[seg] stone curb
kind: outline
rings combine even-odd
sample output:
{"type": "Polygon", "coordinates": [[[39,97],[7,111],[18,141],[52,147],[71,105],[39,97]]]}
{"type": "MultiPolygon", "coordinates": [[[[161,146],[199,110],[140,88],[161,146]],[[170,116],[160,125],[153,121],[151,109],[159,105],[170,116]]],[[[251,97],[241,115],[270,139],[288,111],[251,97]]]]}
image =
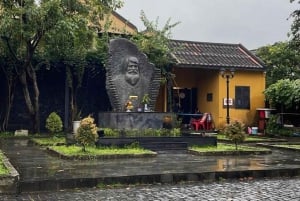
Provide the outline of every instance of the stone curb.
{"type": "Polygon", "coordinates": [[[9,161],[9,160],[3,153],[3,161],[4,165],[9,171],[9,175],[4,175],[0,176],[0,193],[5,194],[14,194],[19,192],[19,184],[20,178],[19,174],[9,161]]]}
{"type": "Polygon", "coordinates": [[[227,151],[211,152],[200,152],[193,150],[188,150],[187,152],[194,155],[207,156],[218,156],[222,155],[226,156],[231,155],[249,155],[253,154],[258,155],[267,154],[271,154],[272,152],[271,150],[259,151],[227,151]]]}
{"type": "MultiPolygon", "coordinates": [[[[300,152],[300,149],[291,148],[287,147],[279,147],[272,144],[262,143],[257,143],[258,146],[267,147],[269,147],[270,149],[270,147],[281,150],[285,150],[297,152],[300,152]]],[[[280,144],[289,145],[298,145],[300,144],[299,142],[297,143],[292,143],[288,142],[290,143],[280,143],[280,144]]],[[[275,144],[278,145],[279,145],[279,144],[275,144]]]]}
{"type": "Polygon", "coordinates": [[[54,179],[35,181],[28,181],[20,184],[20,188],[21,192],[48,191],[54,191],[66,189],[83,188],[91,188],[96,187],[100,184],[103,185],[107,185],[122,184],[127,185],[134,184],[150,184],[167,183],[174,184],[182,182],[208,182],[223,181],[229,179],[249,179],[274,178],[291,177],[295,177],[300,176],[300,168],[296,168],[292,169],[279,169],[257,170],[233,171],[219,171],[215,172],[187,173],[167,173],[163,174],[141,175],[134,175],[122,176],[110,177],[88,178],[82,178],[64,179],[58,180],[54,179]]]}

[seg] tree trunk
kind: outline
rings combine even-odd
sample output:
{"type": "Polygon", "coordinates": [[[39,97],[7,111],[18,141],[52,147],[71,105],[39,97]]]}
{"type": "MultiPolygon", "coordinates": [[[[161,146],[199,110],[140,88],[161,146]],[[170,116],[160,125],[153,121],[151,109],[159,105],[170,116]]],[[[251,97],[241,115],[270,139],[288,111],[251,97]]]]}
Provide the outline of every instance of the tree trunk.
{"type": "Polygon", "coordinates": [[[4,91],[6,91],[2,94],[3,98],[2,110],[0,116],[0,131],[6,131],[8,126],[8,122],[10,117],[11,110],[14,98],[15,87],[17,82],[16,81],[16,76],[13,72],[11,67],[9,66],[8,65],[14,66],[14,63],[8,61],[6,66],[5,64],[3,67],[3,65],[1,66],[5,81],[4,84],[5,82],[4,91]]]}
{"type": "Polygon", "coordinates": [[[14,93],[15,83],[8,83],[7,91],[8,89],[6,100],[6,104],[3,117],[1,124],[0,130],[2,131],[6,131],[7,129],[9,119],[11,111],[12,104],[14,99],[14,93]]]}
{"type": "Polygon", "coordinates": [[[33,70],[31,66],[29,66],[24,68],[28,70],[23,72],[19,77],[22,85],[22,89],[25,101],[32,123],[32,132],[35,133],[39,133],[40,131],[39,109],[39,91],[37,83],[36,74],[34,70],[33,70]],[[33,87],[33,92],[32,97],[34,98],[31,98],[30,94],[28,77],[30,77],[32,81],[33,87]]]}

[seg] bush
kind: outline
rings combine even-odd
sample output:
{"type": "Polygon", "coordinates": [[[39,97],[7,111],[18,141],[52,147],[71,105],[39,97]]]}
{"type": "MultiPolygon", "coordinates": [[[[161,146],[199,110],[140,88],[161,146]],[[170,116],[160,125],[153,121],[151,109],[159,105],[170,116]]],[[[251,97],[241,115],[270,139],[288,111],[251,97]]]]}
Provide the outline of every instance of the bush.
{"type": "Polygon", "coordinates": [[[49,132],[53,134],[56,133],[61,132],[63,128],[63,124],[61,119],[59,115],[57,113],[53,112],[47,117],[46,122],[46,126],[45,126],[48,131],[51,131],[49,132]]]}
{"type": "Polygon", "coordinates": [[[104,136],[107,137],[119,137],[119,131],[116,129],[106,128],[102,129],[104,130],[104,136]]]}
{"type": "Polygon", "coordinates": [[[237,144],[244,141],[246,137],[245,130],[245,125],[242,123],[236,120],[232,122],[231,123],[226,125],[224,129],[224,133],[227,138],[234,142],[237,151],[237,144]]]}
{"type": "Polygon", "coordinates": [[[89,146],[94,145],[98,138],[97,131],[97,127],[95,123],[94,122],[94,118],[93,118],[90,116],[89,116],[80,121],[80,125],[75,136],[76,141],[83,146],[83,151],[86,151],[86,146],[89,146]]]}
{"type": "Polygon", "coordinates": [[[274,135],[279,133],[279,131],[282,127],[278,122],[278,120],[279,116],[277,115],[270,115],[270,117],[267,122],[266,125],[266,130],[265,130],[267,135],[271,136],[275,136],[274,135]]]}

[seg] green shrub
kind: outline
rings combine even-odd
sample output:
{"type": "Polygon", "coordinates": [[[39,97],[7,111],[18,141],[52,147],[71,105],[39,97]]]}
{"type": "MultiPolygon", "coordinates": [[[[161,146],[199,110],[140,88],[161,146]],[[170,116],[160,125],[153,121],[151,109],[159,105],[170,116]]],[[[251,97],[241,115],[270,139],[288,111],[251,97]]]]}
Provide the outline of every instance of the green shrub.
{"type": "Polygon", "coordinates": [[[171,131],[171,136],[172,136],[176,137],[181,136],[181,129],[179,128],[173,128],[171,131]]]}
{"type": "Polygon", "coordinates": [[[104,130],[104,136],[107,137],[118,137],[119,135],[119,131],[116,129],[106,128],[102,129],[104,130]]]}
{"type": "Polygon", "coordinates": [[[292,128],[287,128],[283,127],[283,126],[279,120],[280,116],[278,115],[271,115],[266,124],[266,134],[269,136],[277,136],[288,137],[292,136],[292,135],[294,131],[292,128]]]}
{"type": "Polygon", "coordinates": [[[93,118],[90,116],[89,116],[80,121],[80,125],[75,136],[76,141],[83,146],[83,150],[85,153],[86,149],[84,149],[88,146],[94,145],[98,138],[97,131],[97,127],[95,123],[94,122],[94,118],[93,118]]]}
{"type": "Polygon", "coordinates": [[[224,133],[227,138],[234,142],[237,151],[237,147],[238,143],[242,142],[246,139],[245,126],[244,124],[236,120],[232,122],[231,123],[226,125],[224,129],[224,133]]]}
{"type": "Polygon", "coordinates": [[[266,125],[266,130],[265,130],[267,135],[271,136],[275,136],[273,135],[279,134],[279,130],[280,130],[282,126],[278,123],[278,120],[279,116],[277,115],[270,115],[270,117],[267,122],[266,125]]]}
{"type": "Polygon", "coordinates": [[[46,126],[45,126],[48,131],[53,134],[56,133],[61,132],[63,128],[63,124],[61,119],[59,115],[57,113],[53,112],[47,117],[46,122],[46,126]]]}
{"type": "Polygon", "coordinates": [[[148,129],[144,129],[142,135],[142,136],[147,137],[155,135],[154,134],[154,129],[150,128],[146,128],[148,129]]]}

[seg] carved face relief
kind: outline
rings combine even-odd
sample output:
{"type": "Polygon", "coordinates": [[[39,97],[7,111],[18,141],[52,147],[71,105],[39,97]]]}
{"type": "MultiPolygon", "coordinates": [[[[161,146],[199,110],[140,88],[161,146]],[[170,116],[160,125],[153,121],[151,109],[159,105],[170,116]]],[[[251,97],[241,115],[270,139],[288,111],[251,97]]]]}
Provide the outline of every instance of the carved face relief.
{"type": "Polygon", "coordinates": [[[148,107],[154,109],[155,103],[158,93],[160,86],[160,69],[155,67],[152,63],[149,62],[147,57],[144,53],[140,52],[135,44],[128,40],[123,38],[118,38],[110,41],[109,50],[109,56],[108,61],[106,67],[106,87],[107,91],[113,111],[125,111],[124,107],[130,96],[136,96],[137,98],[133,104],[135,104],[133,111],[136,111],[138,106],[142,103],[142,98],[145,94],[149,94],[150,101],[149,102],[148,107]]]}
{"type": "Polygon", "coordinates": [[[136,85],[139,80],[140,76],[138,63],[138,59],[136,57],[132,57],[127,58],[127,63],[125,75],[125,79],[129,84],[133,86],[136,85]]]}

